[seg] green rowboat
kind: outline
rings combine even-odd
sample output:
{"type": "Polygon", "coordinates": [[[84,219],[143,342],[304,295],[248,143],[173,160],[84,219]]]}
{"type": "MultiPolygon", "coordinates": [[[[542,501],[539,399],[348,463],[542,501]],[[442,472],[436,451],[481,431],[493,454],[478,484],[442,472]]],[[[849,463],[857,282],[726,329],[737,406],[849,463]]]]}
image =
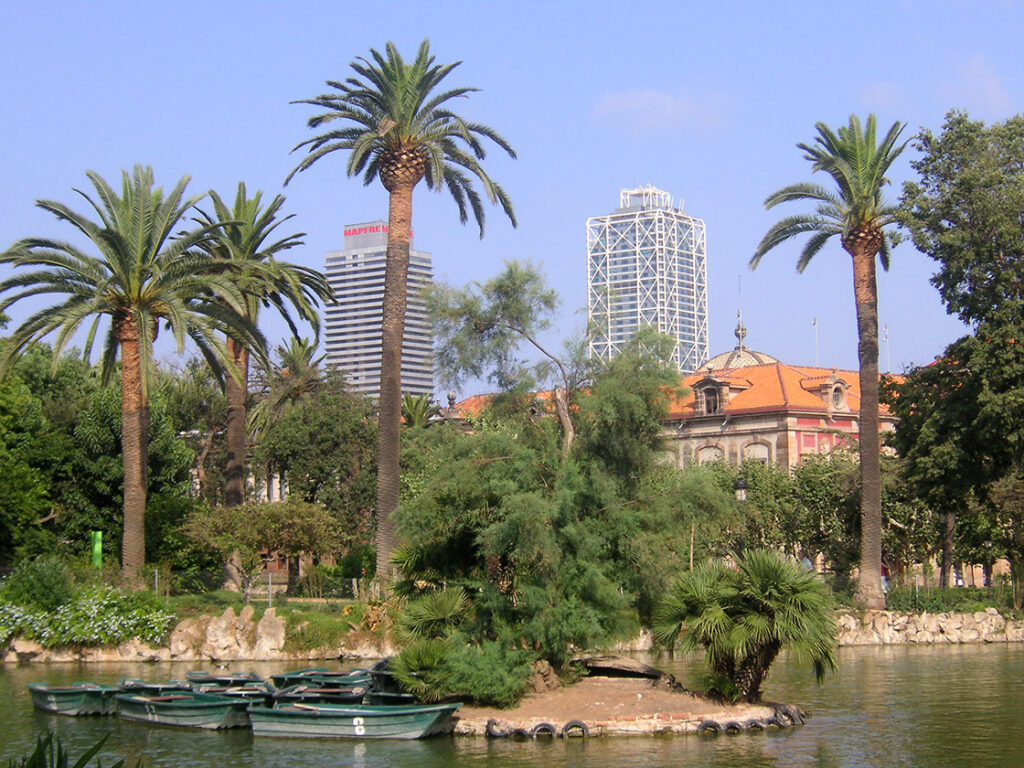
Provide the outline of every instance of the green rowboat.
{"type": "Polygon", "coordinates": [[[250,702],[243,698],[232,698],[196,692],[181,691],[163,695],[154,695],[123,693],[116,696],[119,715],[125,719],[169,726],[211,729],[222,729],[249,726],[248,710],[250,702]]]}
{"type": "Polygon", "coordinates": [[[389,706],[285,704],[278,703],[272,708],[251,707],[250,716],[254,735],[305,738],[372,739],[418,739],[451,731],[451,717],[460,706],[460,703],[417,706],[389,706]]]}
{"type": "Polygon", "coordinates": [[[114,714],[117,710],[114,696],[121,691],[118,687],[80,682],[67,686],[52,686],[42,683],[31,683],[27,685],[34,706],[43,711],[69,716],[114,714]]]}
{"type": "Polygon", "coordinates": [[[331,671],[325,668],[311,668],[284,673],[275,674],[270,677],[277,688],[284,688],[300,684],[309,684],[314,683],[322,685],[339,686],[367,686],[370,682],[370,671],[363,669],[356,669],[346,672],[331,671]]]}

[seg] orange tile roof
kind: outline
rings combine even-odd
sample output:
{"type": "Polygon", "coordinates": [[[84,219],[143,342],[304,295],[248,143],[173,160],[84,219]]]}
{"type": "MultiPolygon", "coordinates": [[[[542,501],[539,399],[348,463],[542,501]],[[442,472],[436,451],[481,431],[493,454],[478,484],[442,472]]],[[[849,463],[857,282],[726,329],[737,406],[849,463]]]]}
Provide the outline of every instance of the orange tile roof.
{"type": "MultiPolygon", "coordinates": [[[[668,420],[688,419],[694,416],[694,386],[710,375],[719,381],[728,383],[733,390],[724,410],[718,415],[786,410],[826,412],[829,408],[817,390],[834,376],[846,385],[846,407],[852,414],[858,413],[860,406],[859,373],[855,371],[791,365],[777,362],[729,369],[697,372],[683,378],[682,384],[685,388],[683,396],[670,399],[668,420]]],[[[478,416],[495,394],[477,394],[463,400],[455,406],[463,416],[478,416]]],[[[550,392],[538,392],[536,397],[544,401],[550,397],[550,392]]],[[[884,415],[890,412],[882,404],[879,408],[884,415]]]]}
{"type": "MultiPolygon", "coordinates": [[[[846,384],[846,405],[851,412],[857,413],[860,407],[859,374],[855,371],[797,366],[778,362],[711,372],[703,371],[684,377],[684,384],[690,391],[682,398],[674,399],[670,406],[670,419],[686,419],[694,416],[694,400],[693,387],[709,376],[737,388],[732,392],[723,412],[727,414],[733,413],[767,411],[783,409],[789,410],[826,411],[827,407],[817,389],[834,376],[846,384]]],[[[883,414],[888,412],[883,405],[883,414]]]]}

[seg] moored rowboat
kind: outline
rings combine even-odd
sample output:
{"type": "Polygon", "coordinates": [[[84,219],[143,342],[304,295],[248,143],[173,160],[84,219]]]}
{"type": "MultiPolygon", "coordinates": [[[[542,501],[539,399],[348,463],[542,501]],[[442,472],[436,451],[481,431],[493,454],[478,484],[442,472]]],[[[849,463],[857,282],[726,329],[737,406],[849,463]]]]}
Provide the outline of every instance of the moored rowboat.
{"type": "Polygon", "coordinates": [[[99,714],[111,714],[117,711],[114,696],[121,691],[118,687],[89,683],[78,682],[68,686],[52,686],[42,683],[31,683],[27,685],[34,706],[43,711],[72,716],[99,714]]]}
{"type": "Polygon", "coordinates": [[[123,693],[116,696],[119,715],[125,719],[171,726],[219,729],[249,726],[248,710],[250,702],[243,698],[232,698],[202,693],[182,691],[163,695],[152,695],[123,693]]]}
{"type": "Polygon", "coordinates": [[[313,683],[335,686],[367,686],[370,681],[370,671],[363,669],[356,669],[346,672],[331,671],[325,668],[310,668],[284,673],[275,674],[271,676],[274,685],[279,688],[285,688],[293,685],[313,683]]]}
{"type": "Polygon", "coordinates": [[[284,704],[278,703],[272,708],[251,707],[250,716],[254,735],[308,738],[369,739],[420,739],[448,731],[451,724],[451,717],[461,705],[457,703],[433,705],[398,707],[387,706],[284,704]]]}
{"type": "Polygon", "coordinates": [[[264,684],[264,679],[254,672],[211,673],[205,670],[194,670],[186,672],[186,679],[194,685],[214,685],[226,687],[239,687],[254,684],[264,684]]]}
{"type": "Polygon", "coordinates": [[[173,680],[161,682],[151,682],[139,679],[129,678],[122,678],[117,683],[118,688],[125,692],[129,692],[144,695],[160,695],[192,690],[192,684],[185,680],[173,680]]]}
{"type": "Polygon", "coordinates": [[[291,703],[300,702],[312,704],[361,704],[368,689],[364,686],[355,686],[337,687],[312,683],[291,686],[274,692],[273,699],[277,701],[291,703]]]}

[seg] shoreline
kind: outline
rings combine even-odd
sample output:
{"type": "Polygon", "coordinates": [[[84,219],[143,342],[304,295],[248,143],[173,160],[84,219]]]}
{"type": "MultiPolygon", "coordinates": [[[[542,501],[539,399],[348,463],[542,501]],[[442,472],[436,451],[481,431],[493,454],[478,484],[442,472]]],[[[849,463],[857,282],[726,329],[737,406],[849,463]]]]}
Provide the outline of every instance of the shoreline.
{"type": "MultiPolygon", "coordinates": [[[[168,662],[292,661],[383,658],[399,650],[384,638],[363,636],[348,644],[296,652],[285,650],[286,636],[284,620],[276,615],[276,608],[268,609],[257,623],[253,621],[254,610],[247,605],[236,615],[231,607],[218,617],[189,618],[182,621],[171,632],[166,645],[154,646],[135,640],[113,646],[82,647],[60,646],[48,648],[28,638],[14,637],[0,651],[0,663],[74,662],[168,662]]],[[[886,611],[856,612],[847,610],[836,612],[838,647],[901,645],[1024,643],[1024,619],[1006,619],[993,608],[973,613],[910,614],[886,611]]],[[[642,653],[656,651],[647,632],[630,641],[618,644],[609,650],[619,653],[642,653]]]]}

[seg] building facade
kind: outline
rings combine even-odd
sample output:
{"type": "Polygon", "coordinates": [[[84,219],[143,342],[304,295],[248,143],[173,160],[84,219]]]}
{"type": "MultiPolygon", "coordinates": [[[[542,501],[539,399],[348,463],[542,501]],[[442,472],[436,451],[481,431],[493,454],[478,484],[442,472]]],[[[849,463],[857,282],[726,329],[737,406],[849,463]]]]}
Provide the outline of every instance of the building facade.
{"type": "MultiPolygon", "coordinates": [[[[382,313],[388,225],[384,220],[345,226],[343,249],[326,253],[326,276],[334,292],[335,304],[326,308],[325,337],[326,363],[342,372],[353,390],[374,398],[379,396],[381,361],[382,313]]],[[[434,390],[433,341],[422,292],[432,281],[431,253],[410,250],[405,327],[402,351],[402,392],[416,395],[432,395],[434,390]]]]}
{"type": "MultiPolygon", "coordinates": [[[[740,319],[736,330],[737,348],[709,359],[702,370],[684,378],[686,395],[671,404],[664,434],[673,462],[681,466],[721,461],[736,465],[748,460],[789,468],[799,465],[807,455],[828,454],[837,449],[855,451],[858,443],[860,396],[858,371],[791,365],[745,346],[746,331],[740,319]]],[[[880,412],[880,432],[894,430],[896,418],[882,405],[880,412]]]]}
{"type": "Polygon", "coordinates": [[[673,358],[682,373],[687,374],[699,369],[708,358],[708,317],[705,226],[702,220],[685,215],[681,207],[673,207],[670,195],[651,186],[621,191],[619,208],[612,214],[589,219],[587,223],[587,273],[588,323],[591,329],[590,354],[604,360],[612,359],[641,327],[649,326],[673,338],[677,342],[673,358]]]}

